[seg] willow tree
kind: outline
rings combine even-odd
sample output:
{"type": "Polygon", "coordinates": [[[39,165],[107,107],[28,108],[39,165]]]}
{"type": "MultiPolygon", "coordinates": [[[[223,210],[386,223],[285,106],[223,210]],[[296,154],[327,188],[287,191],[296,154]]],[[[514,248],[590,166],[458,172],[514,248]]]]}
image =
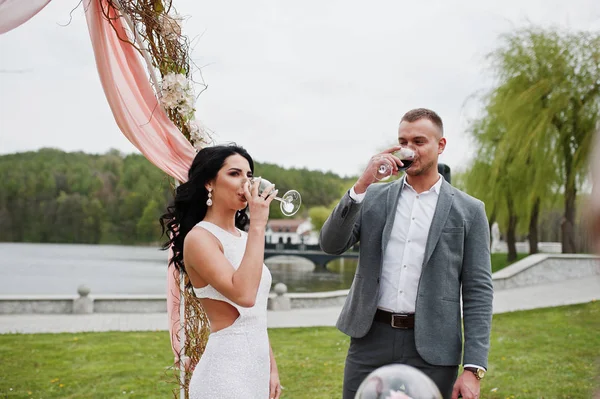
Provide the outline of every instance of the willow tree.
{"type": "MultiPolygon", "coordinates": [[[[514,113],[507,112],[506,103],[512,94],[513,89],[510,84],[498,86],[489,96],[485,114],[486,122],[483,129],[477,137],[482,146],[490,146],[491,158],[490,177],[492,185],[499,186],[509,191],[504,195],[507,201],[506,206],[507,242],[516,236],[517,232],[522,233],[526,232],[529,240],[529,254],[538,253],[538,232],[539,216],[543,206],[551,205],[550,201],[554,198],[553,194],[560,185],[560,177],[554,165],[546,160],[552,159],[549,147],[539,146],[535,148],[522,148],[520,140],[516,140],[508,134],[519,130],[520,124],[519,119],[515,118],[514,113]]],[[[509,244],[509,260],[515,260],[516,252],[512,253],[509,244]]],[[[525,115],[530,112],[525,104],[520,110],[525,115]]],[[[521,131],[521,138],[531,133],[527,131],[521,131]]]]}
{"type": "Polygon", "coordinates": [[[494,96],[490,96],[487,100],[487,104],[480,118],[471,124],[471,133],[476,142],[478,156],[464,177],[465,189],[471,194],[485,202],[490,224],[497,220],[506,233],[506,241],[508,249],[508,262],[515,261],[517,257],[516,244],[519,221],[527,219],[529,206],[531,199],[529,192],[520,188],[528,183],[528,174],[524,173],[525,167],[514,160],[514,151],[509,147],[501,145],[505,140],[507,121],[503,120],[501,115],[493,113],[494,96]]]}
{"type": "Polygon", "coordinates": [[[600,34],[596,32],[585,32],[571,33],[539,28],[527,28],[503,36],[502,45],[490,55],[498,81],[490,111],[507,121],[506,130],[497,146],[511,150],[512,162],[531,170],[529,183],[524,189],[546,187],[555,183],[557,176],[564,202],[564,214],[561,228],[563,253],[576,252],[574,236],[577,192],[585,179],[588,155],[595,126],[600,119],[600,34]],[[556,173],[548,173],[548,165],[555,169],[556,173]]]}

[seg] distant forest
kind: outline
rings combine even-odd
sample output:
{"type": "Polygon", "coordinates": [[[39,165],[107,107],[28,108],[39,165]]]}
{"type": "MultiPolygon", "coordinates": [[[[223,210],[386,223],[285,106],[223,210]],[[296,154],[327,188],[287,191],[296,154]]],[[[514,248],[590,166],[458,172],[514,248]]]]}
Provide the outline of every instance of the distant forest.
{"type": "MultiPolygon", "coordinates": [[[[54,149],[42,149],[35,152],[27,152],[0,156],[0,241],[7,242],[74,243],[103,244],[149,244],[161,241],[158,219],[172,198],[173,190],[173,180],[139,154],[125,155],[115,150],[101,155],[88,154],[80,152],[70,153],[54,149]]],[[[301,210],[295,217],[307,217],[309,209],[315,207],[330,207],[354,182],[356,178],[342,178],[335,174],[303,169],[285,169],[277,165],[255,162],[255,175],[263,176],[276,184],[281,194],[289,189],[296,189],[301,193],[303,202],[301,210]]],[[[276,203],[271,210],[271,218],[283,218],[276,203]]]]}

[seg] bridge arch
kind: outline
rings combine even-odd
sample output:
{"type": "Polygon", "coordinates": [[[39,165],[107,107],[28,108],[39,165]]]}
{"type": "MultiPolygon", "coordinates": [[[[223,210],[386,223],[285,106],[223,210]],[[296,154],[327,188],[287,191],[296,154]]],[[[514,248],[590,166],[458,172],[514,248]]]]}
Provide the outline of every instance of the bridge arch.
{"type": "Polygon", "coordinates": [[[276,256],[292,256],[301,257],[309,260],[315,264],[316,269],[324,270],[330,261],[341,258],[349,258],[358,259],[358,251],[348,251],[340,255],[331,255],[321,251],[318,245],[292,244],[266,244],[264,256],[264,260],[276,256]]]}

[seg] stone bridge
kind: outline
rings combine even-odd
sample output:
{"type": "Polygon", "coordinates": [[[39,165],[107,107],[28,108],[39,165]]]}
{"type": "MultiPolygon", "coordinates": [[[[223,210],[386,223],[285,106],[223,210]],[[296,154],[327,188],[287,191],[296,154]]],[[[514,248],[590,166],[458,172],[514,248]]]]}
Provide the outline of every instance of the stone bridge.
{"type": "Polygon", "coordinates": [[[340,255],[331,255],[322,251],[318,245],[295,244],[283,243],[278,243],[276,244],[265,244],[265,260],[275,256],[294,256],[306,258],[315,264],[316,269],[323,270],[330,261],[340,258],[347,258],[358,259],[358,251],[356,247],[340,255]]]}

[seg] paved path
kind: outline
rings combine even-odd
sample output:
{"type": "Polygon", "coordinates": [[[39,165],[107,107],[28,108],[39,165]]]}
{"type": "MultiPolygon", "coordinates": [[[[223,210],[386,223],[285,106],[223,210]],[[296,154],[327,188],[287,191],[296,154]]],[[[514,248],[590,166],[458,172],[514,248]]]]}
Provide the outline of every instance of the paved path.
{"type": "MultiPolygon", "coordinates": [[[[167,317],[165,313],[137,314],[97,314],[86,315],[0,315],[0,334],[13,332],[26,333],[49,333],[95,331],[161,331],[167,329],[167,317]]],[[[494,300],[494,313],[500,313],[530,309],[584,303],[600,299],[600,275],[583,279],[569,280],[565,282],[497,291],[494,300]]],[[[288,311],[269,311],[268,318],[269,328],[325,326],[333,326],[342,307],[329,307],[331,308],[295,309],[288,311]]]]}

